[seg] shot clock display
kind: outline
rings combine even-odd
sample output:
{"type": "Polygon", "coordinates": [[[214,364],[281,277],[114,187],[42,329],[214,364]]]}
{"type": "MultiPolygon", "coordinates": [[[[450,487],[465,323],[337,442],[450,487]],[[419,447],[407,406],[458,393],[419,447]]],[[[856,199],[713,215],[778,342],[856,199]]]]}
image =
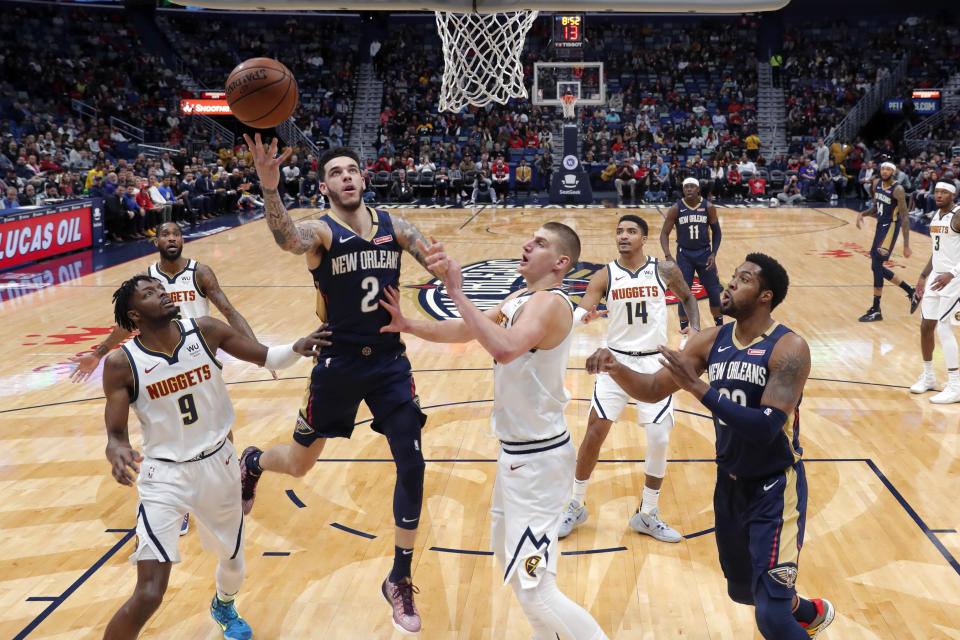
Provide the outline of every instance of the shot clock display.
{"type": "Polygon", "coordinates": [[[584,16],[580,14],[554,15],[553,39],[557,54],[561,57],[571,57],[582,53],[584,38],[584,16]]]}

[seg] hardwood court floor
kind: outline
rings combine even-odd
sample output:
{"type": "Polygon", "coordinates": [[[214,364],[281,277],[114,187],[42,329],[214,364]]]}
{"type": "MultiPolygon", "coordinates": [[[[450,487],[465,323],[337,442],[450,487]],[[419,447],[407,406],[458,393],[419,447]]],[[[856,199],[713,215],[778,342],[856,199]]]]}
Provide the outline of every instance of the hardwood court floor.
{"type": "MultiPolygon", "coordinates": [[[[823,639],[960,639],[960,406],[937,407],[906,391],[919,372],[918,315],[910,316],[902,292],[886,288],[883,323],[857,323],[872,299],[867,251],[873,226],[857,231],[852,210],[720,208],[724,234],[719,263],[723,280],[750,250],[763,250],[783,261],[791,274],[791,291],[774,316],[808,339],[814,364],[803,401],[801,423],[809,483],[808,525],[798,585],[802,595],[829,597],[837,606],[838,618],[823,639]]],[[[0,637],[57,639],[100,638],[106,622],[132,591],[136,571],[125,561],[132,549],[136,493],[113,482],[105,458],[100,378],[75,386],[68,381],[67,356],[93,346],[112,325],[111,292],[120,281],[149,264],[151,256],[3,303],[0,319],[7,328],[0,419],[0,637]]],[[[681,392],[661,505],[665,519],[688,538],[672,546],[633,533],[626,525],[640,495],[645,441],[631,409],[611,431],[587,495],[591,518],[562,543],[558,585],[590,610],[611,638],[756,639],[751,609],[729,601],[717,561],[712,528],[713,428],[699,404],[681,392]]],[[[333,441],[305,479],[265,476],[246,529],[247,578],[238,605],[260,639],[373,639],[397,637],[378,589],[391,564],[393,468],[386,443],[363,423],[351,441],[333,441]]],[[[497,443],[487,435],[492,393],[491,358],[476,345],[435,345],[407,339],[420,397],[430,416],[423,439],[427,465],[424,514],[414,569],[426,639],[527,639],[532,634],[509,589],[502,587],[488,547],[489,505],[497,443]]],[[[262,220],[187,244],[184,253],[212,266],[229,297],[264,341],[275,344],[304,334],[315,326],[313,288],[301,258],[280,252],[262,220]]],[[[583,261],[603,264],[615,256],[613,235],[618,213],[611,209],[483,210],[409,210],[408,216],[464,263],[516,258],[522,241],[543,221],[554,219],[573,225],[584,239],[583,261]]],[[[227,359],[225,374],[236,409],[237,447],[288,442],[310,365],[304,361],[273,382],[263,370],[227,359]]],[[[174,569],[165,601],[141,637],[185,639],[221,637],[207,613],[216,558],[201,551],[196,529],[180,541],[183,562],[174,569]]],[[[573,397],[566,414],[576,443],[582,439],[593,381],[581,368],[606,328],[600,323],[577,333],[566,381],[573,397]]],[[[502,298],[513,278],[498,261],[477,268],[477,293],[502,298]]],[[[905,261],[898,246],[893,269],[912,283],[929,256],[929,239],[913,234],[915,256],[905,261]]],[[[435,288],[404,288],[406,313],[431,305],[435,288]]],[[[427,285],[431,279],[413,260],[404,259],[402,285],[427,285]]],[[[649,253],[661,255],[657,238],[662,218],[657,209],[638,209],[651,225],[649,253]]],[[[939,349],[934,361],[941,381],[946,377],[939,349]]]]}

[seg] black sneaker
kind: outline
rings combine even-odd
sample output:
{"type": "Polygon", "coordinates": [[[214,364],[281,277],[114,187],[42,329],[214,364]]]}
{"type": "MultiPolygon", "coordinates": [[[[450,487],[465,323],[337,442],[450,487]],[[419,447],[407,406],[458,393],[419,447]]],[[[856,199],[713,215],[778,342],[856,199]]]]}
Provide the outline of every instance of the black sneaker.
{"type": "Polygon", "coordinates": [[[881,321],[883,320],[882,315],[880,310],[872,308],[859,318],[859,322],[870,322],[881,321]]]}
{"type": "Polygon", "coordinates": [[[917,309],[920,304],[921,300],[918,296],[916,290],[914,290],[913,293],[908,296],[910,301],[910,314],[913,314],[917,309]]]}
{"type": "Polygon", "coordinates": [[[241,486],[242,510],[244,515],[250,515],[255,497],[256,486],[260,478],[259,474],[249,473],[247,465],[247,458],[253,453],[262,451],[256,447],[250,446],[244,450],[239,460],[241,476],[241,486]]]}

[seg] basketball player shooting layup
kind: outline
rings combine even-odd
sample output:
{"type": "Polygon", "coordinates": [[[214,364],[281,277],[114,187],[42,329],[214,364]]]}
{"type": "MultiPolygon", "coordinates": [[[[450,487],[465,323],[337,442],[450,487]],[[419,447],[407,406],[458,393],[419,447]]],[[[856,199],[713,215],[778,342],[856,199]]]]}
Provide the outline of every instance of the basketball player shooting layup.
{"type": "Polygon", "coordinates": [[[318,161],[321,194],[329,199],[331,212],[319,219],[293,223],[278,192],[279,168],[291,153],[289,148],[278,156],[276,138],[266,149],[258,132],[254,141],[246,136],[264,192],[266,221],[278,245],[287,252],[304,255],[317,290],[316,311],[335,336],[333,346],[325,347],[312,372],[305,405],[301,408],[291,442],[262,450],[252,446],[244,450],[241,461],[244,509],[248,513],[253,503],[256,484],[263,469],[303,477],[316,462],[328,438],[351,437],[360,401],[366,402],[373,415],[372,429],[386,436],[397,470],[393,507],[395,526],[395,552],[393,569],[380,588],[392,609],[394,626],[403,633],[419,633],[422,624],[414,602],[414,587],[410,579],[413,549],[422,508],[424,467],[420,430],[426,419],[420,408],[404,346],[397,334],[381,334],[381,328],[390,323],[390,315],[378,303],[382,292],[399,284],[401,251],[407,251],[426,267],[422,234],[405,218],[365,207],[362,197],[365,185],[358,156],[347,148],[328,149],[318,161]]]}
{"type": "Polygon", "coordinates": [[[139,274],[121,285],[113,295],[116,323],[128,331],[139,330],[139,335],[119,351],[112,351],[105,360],[103,386],[106,399],[105,419],[108,438],[106,453],[114,478],[124,486],[136,484],[139,496],[136,531],[138,545],[130,558],[137,566],[137,583],[133,594],[114,615],[106,627],[105,640],[133,639],[161,604],[173,563],[179,562],[178,542],[181,519],[188,510],[207,527],[200,532],[205,548],[214,549],[219,558],[211,614],[228,640],[251,639],[251,628],[237,613],[233,602],[244,577],[244,533],[240,491],[240,474],[233,445],[227,438],[235,415],[215,354],[219,347],[236,358],[273,369],[285,368],[329,345],[324,327],[293,344],[267,348],[236,329],[209,317],[177,321],[178,308],[159,280],[139,274]],[[143,457],[131,447],[128,434],[129,407],[137,414],[143,437],[143,457]]]}
{"type": "Polygon", "coordinates": [[[721,299],[721,310],[736,321],[693,335],[682,353],[660,346],[662,369],[653,375],[637,372],[622,364],[608,349],[600,349],[586,360],[588,373],[607,372],[630,395],[645,402],[655,402],[681,389],[688,391],[712,412],[716,434],[717,480],[714,495],[715,533],[720,561],[730,597],[737,602],[754,606],[758,629],[766,640],[808,640],[817,636],[834,619],[834,609],[830,601],[800,599],[794,590],[805,526],[807,489],[799,437],[799,405],[810,368],[809,349],[805,340],[771,318],[771,311],[784,299],[789,284],[787,273],[777,261],[763,254],[753,253],[737,268],[721,299]],[[699,378],[706,370],[710,384],[699,378]]]}
{"type": "MultiPolygon", "coordinates": [[[[635,214],[621,216],[616,229],[616,239],[619,257],[593,276],[575,314],[575,320],[587,322],[600,315],[594,311],[601,298],[605,298],[609,322],[605,343],[620,362],[639,372],[652,373],[660,369],[657,347],[667,342],[667,316],[666,293],[667,287],[678,297],[694,330],[700,331],[698,306],[675,263],[646,256],[643,248],[648,236],[648,224],[635,214]]],[[[638,421],[646,430],[645,484],[640,505],[630,521],[632,529],[665,542],[679,542],[682,536],[659,517],[658,499],[666,469],[669,437],[673,424],[672,396],[668,396],[657,404],[637,403],[638,421]]],[[[564,538],[588,517],[584,499],[590,476],[597,463],[601,447],[613,423],[617,421],[630,398],[606,373],[597,375],[586,433],[578,451],[572,498],[562,518],[559,537],[564,538]]]]}
{"type": "Polygon", "coordinates": [[[388,289],[381,304],[391,313],[392,321],[383,331],[407,332],[433,342],[455,343],[476,340],[494,357],[494,406],[490,424],[501,443],[491,506],[491,547],[503,571],[503,582],[511,586],[538,639],[601,640],[607,637],[592,616],[558,590],[555,579],[559,552],[557,540],[560,512],[572,477],[574,452],[563,411],[570,399],[564,385],[573,325],[573,304],[561,288],[563,277],[579,259],[580,243],[577,233],[562,223],[548,222],[538,229],[524,246],[518,270],[527,287],[510,295],[495,308],[482,312],[463,293],[460,266],[446,255],[439,243],[427,249],[428,263],[441,273],[448,294],[463,318],[438,322],[409,320],[402,315],[396,288],[388,289]]]}

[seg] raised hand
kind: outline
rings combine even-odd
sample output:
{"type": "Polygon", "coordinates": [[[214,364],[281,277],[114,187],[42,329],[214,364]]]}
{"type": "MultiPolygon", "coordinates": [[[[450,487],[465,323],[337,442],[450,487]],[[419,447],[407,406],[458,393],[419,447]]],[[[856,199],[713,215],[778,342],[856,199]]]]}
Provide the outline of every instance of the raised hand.
{"type": "Polygon", "coordinates": [[[322,323],[317,330],[295,342],[293,346],[293,351],[304,357],[315,357],[320,355],[320,348],[333,344],[327,339],[333,334],[327,329],[328,323],[322,323]]]}
{"type": "Polygon", "coordinates": [[[261,183],[261,188],[274,190],[278,188],[280,172],[280,167],[292,153],[293,149],[289,147],[278,155],[278,143],[277,138],[272,139],[269,145],[264,147],[260,133],[256,133],[253,141],[248,134],[244,134],[244,138],[252,154],[256,171],[261,183]]]}
{"type": "Polygon", "coordinates": [[[391,317],[391,323],[380,328],[380,333],[394,332],[399,333],[407,331],[409,324],[406,317],[402,313],[400,305],[400,298],[398,290],[394,287],[390,286],[385,289],[382,297],[379,302],[381,306],[389,312],[391,317]]]}
{"type": "Polygon", "coordinates": [[[661,355],[660,362],[681,388],[698,396],[706,392],[707,385],[700,377],[692,365],[678,352],[661,345],[657,348],[661,355]]]}
{"type": "Polygon", "coordinates": [[[587,311],[582,320],[583,324],[587,324],[592,321],[600,318],[608,314],[608,310],[606,309],[598,311],[597,309],[597,305],[593,305],[593,307],[587,311]]]}
{"type": "Polygon", "coordinates": [[[446,281],[447,259],[444,246],[438,242],[431,236],[431,243],[428,247],[424,242],[419,239],[416,240],[417,247],[424,256],[427,268],[442,281],[446,281]]]}
{"type": "Polygon", "coordinates": [[[86,381],[99,365],[100,359],[94,352],[89,352],[68,358],[70,361],[78,364],[77,368],[69,375],[73,383],[80,383],[86,381]]]}

